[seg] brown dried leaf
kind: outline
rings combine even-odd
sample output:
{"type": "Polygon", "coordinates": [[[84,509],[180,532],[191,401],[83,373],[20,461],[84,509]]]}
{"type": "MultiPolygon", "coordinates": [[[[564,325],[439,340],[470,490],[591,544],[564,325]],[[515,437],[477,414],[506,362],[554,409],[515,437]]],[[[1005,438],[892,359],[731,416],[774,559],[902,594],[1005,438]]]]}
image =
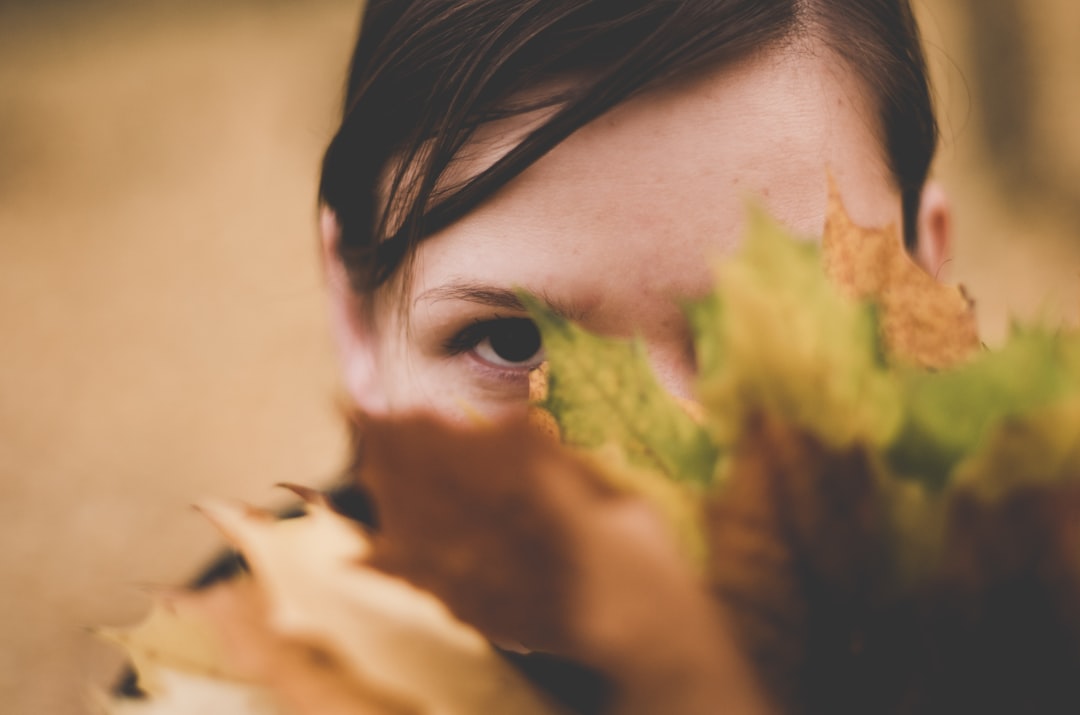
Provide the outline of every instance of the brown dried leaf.
{"type": "Polygon", "coordinates": [[[929,713],[979,712],[1072,713],[1080,711],[1080,524],[1080,484],[1020,486],[992,500],[975,493],[957,494],[950,506],[948,535],[938,572],[922,593],[921,656],[917,664],[919,701],[929,713]]]}
{"type": "Polygon", "coordinates": [[[868,628],[887,584],[889,564],[884,515],[870,464],[860,450],[833,453],[807,434],[772,419],[761,418],[749,426],[733,457],[728,484],[709,500],[710,580],[716,596],[730,611],[740,645],[763,677],[769,692],[793,712],[878,712],[851,708],[871,683],[844,682],[853,669],[852,642],[869,638],[868,628]]]}
{"type": "Polygon", "coordinates": [[[963,363],[980,349],[973,304],[962,288],[942,285],[917,265],[905,249],[895,226],[879,229],[862,228],[854,223],[845,210],[835,182],[830,182],[829,203],[823,243],[823,256],[826,272],[836,285],[855,298],[871,300],[879,306],[882,337],[890,353],[902,361],[929,368],[944,368],[963,363]]]}
{"type": "Polygon", "coordinates": [[[1073,713],[1080,709],[1080,550],[1080,485],[1026,485],[991,498],[964,489],[947,497],[946,534],[940,539],[935,566],[916,582],[905,582],[897,568],[898,544],[890,543],[895,495],[861,451],[830,452],[806,434],[770,419],[755,422],[734,456],[729,483],[709,502],[710,578],[717,598],[729,609],[739,643],[785,712],[830,713],[920,713],[999,712],[1073,713]]]}
{"type": "Polygon", "coordinates": [[[609,483],[581,462],[573,460],[549,440],[538,438],[534,429],[519,424],[470,429],[448,427],[431,418],[417,417],[384,421],[368,420],[364,426],[365,439],[361,479],[377,506],[379,530],[373,537],[375,552],[369,561],[378,568],[403,575],[421,588],[437,593],[457,615],[499,641],[523,641],[540,648],[549,636],[557,639],[571,617],[571,589],[580,574],[562,571],[573,561],[574,543],[566,540],[558,512],[553,514],[544,473],[557,475],[567,498],[579,500],[583,508],[617,498],[609,483]]]}
{"type": "Polygon", "coordinates": [[[616,685],[616,713],[664,713],[761,712],[765,709],[753,678],[733,648],[723,612],[715,606],[665,522],[644,499],[616,489],[596,464],[561,447],[522,421],[476,430],[452,428],[424,416],[367,422],[361,479],[378,505],[380,531],[374,536],[372,563],[439,595],[455,614],[497,640],[514,642],[572,659],[607,674],[616,685]]]}

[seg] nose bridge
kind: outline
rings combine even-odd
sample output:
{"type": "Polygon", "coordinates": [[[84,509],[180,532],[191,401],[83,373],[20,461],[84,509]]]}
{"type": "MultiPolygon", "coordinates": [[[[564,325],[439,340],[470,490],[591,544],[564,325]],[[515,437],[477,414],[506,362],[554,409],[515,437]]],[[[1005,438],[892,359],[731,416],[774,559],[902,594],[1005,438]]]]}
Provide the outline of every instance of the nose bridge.
{"type": "Polygon", "coordinates": [[[666,335],[652,340],[646,339],[646,347],[649,360],[657,380],[666,391],[675,396],[686,399],[693,398],[693,389],[697,374],[696,363],[690,340],[684,335],[666,335]]]}

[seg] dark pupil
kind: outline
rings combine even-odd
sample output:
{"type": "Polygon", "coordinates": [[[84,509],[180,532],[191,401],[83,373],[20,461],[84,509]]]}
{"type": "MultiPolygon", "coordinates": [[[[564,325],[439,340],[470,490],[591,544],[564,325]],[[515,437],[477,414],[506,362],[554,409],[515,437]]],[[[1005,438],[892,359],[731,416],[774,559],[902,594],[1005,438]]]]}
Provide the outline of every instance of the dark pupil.
{"type": "Polygon", "coordinates": [[[523,362],[533,357],[541,349],[541,336],[536,326],[530,319],[502,319],[494,328],[489,337],[492,350],[502,359],[509,362],[523,362]]]}

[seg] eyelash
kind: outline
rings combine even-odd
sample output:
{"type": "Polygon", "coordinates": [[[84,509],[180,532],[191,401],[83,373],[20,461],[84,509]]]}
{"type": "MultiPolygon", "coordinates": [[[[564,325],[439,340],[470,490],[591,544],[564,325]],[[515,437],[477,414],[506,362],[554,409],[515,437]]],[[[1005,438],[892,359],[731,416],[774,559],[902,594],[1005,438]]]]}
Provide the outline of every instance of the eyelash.
{"type": "MultiPolygon", "coordinates": [[[[478,318],[446,340],[443,345],[444,353],[450,356],[462,355],[474,351],[481,342],[492,337],[497,326],[505,321],[522,320],[524,316],[507,316],[495,315],[487,318],[478,318]]],[[[522,379],[527,371],[517,368],[496,366],[485,362],[484,369],[510,379],[522,379]]]]}
{"type": "Polygon", "coordinates": [[[449,355],[458,355],[472,350],[484,339],[489,336],[492,325],[508,318],[496,316],[492,318],[481,318],[473,319],[469,325],[460,330],[444,342],[444,351],[449,355]]]}
{"type": "Polygon", "coordinates": [[[444,348],[448,355],[456,355],[468,352],[474,348],[485,339],[490,337],[495,326],[504,321],[516,318],[496,315],[490,318],[477,318],[472,320],[469,325],[460,330],[444,343],[444,348]]]}

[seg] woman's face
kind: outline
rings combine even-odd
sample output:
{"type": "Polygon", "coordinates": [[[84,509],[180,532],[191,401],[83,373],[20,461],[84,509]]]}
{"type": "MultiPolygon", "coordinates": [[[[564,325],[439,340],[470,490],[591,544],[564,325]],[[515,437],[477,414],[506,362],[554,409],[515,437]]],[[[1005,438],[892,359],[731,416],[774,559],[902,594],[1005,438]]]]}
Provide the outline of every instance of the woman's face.
{"type": "MultiPolygon", "coordinates": [[[[833,173],[853,217],[865,226],[901,223],[901,197],[890,176],[869,100],[854,76],[828,53],[779,52],[762,56],[638,96],[579,130],[471,214],[421,244],[405,300],[380,300],[375,331],[350,319],[350,301],[337,266],[336,313],[349,390],[360,406],[372,412],[426,409],[452,416],[474,413],[496,415],[521,407],[527,396],[527,372],[543,359],[535,334],[513,294],[522,287],[592,331],[613,336],[638,335],[644,340],[659,378],[673,393],[687,393],[695,373],[691,337],[679,305],[710,290],[712,262],[732,251],[739,243],[748,199],[757,199],[795,231],[813,237],[823,229],[828,172],[833,173]]],[[[499,150],[499,138],[515,135],[529,119],[494,128],[472,148],[470,161],[481,169],[499,150]]],[[[332,221],[323,221],[330,244],[335,233],[332,221]]]]}

